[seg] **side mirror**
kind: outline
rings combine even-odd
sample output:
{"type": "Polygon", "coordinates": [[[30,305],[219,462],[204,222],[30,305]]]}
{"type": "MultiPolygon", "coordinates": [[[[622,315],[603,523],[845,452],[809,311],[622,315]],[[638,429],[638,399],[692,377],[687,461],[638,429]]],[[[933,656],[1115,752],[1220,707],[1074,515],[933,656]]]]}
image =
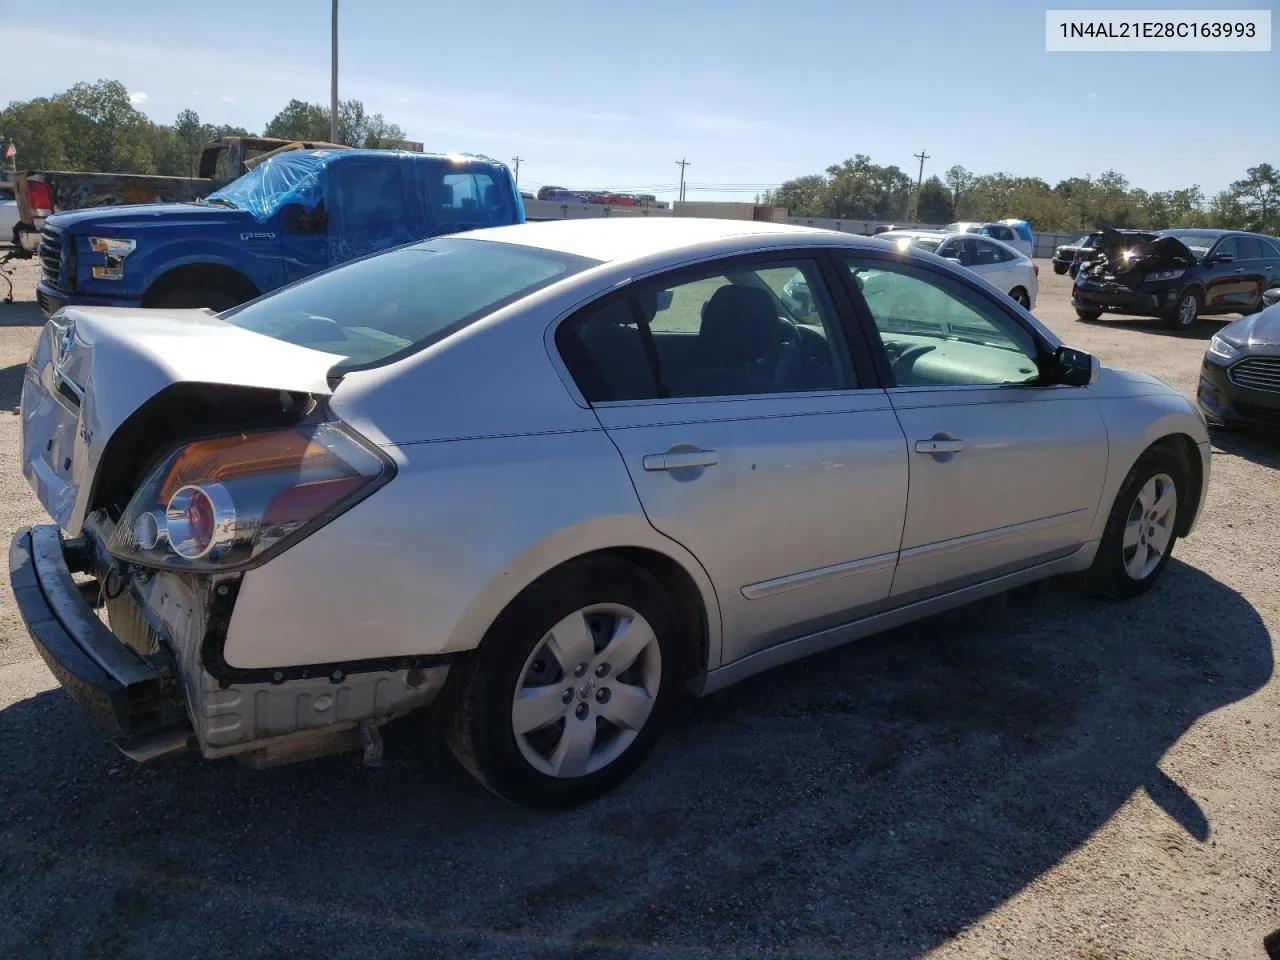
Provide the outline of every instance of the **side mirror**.
{"type": "Polygon", "coordinates": [[[1234,261],[1235,257],[1233,253],[1225,252],[1216,253],[1209,259],[1214,263],[1228,263],[1234,261]]]}
{"type": "Polygon", "coordinates": [[[662,311],[669,309],[673,301],[673,290],[660,290],[657,295],[657,310],[662,311]]]}
{"type": "Polygon", "coordinates": [[[1272,306],[1280,302],[1280,286],[1276,286],[1265,290],[1262,295],[1262,299],[1264,306],[1272,306]]]}
{"type": "Polygon", "coordinates": [[[1102,367],[1097,357],[1085,352],[1062,346],[1055,351],[1053,361],[1053,383],[1071,386],[1088,386],[1098,381],[1102,367]]]}
{"type": "Polygon", "coordinates": [[[957,257],[944,257],[944,259],[948,261],[953,263],[958,266],[963,266],[963,263],[961,259],[957,257]]]}

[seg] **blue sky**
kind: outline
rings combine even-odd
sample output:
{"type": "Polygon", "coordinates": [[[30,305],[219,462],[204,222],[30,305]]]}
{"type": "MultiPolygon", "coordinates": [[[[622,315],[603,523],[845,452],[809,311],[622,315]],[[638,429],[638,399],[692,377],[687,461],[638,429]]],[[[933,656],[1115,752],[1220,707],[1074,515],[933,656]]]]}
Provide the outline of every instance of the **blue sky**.
{"type": "MultiPolygon", "coordinates": [[[[1115,169],[1149,190],[1199,184],[1210,195],[1262,160],[1280,165],[1280,53],[1046,53],[1043,4],[1001,0],[884,2],[812,0],[794,6],[747,0],[655,0],[646,2],[341,0],[341,93],[396,121],[427,149],[476,151],[504,160],[520,155],[522,188],[548,184],[642,190],[670,198],[680,175],[674,160],[688,157],[689,199],[750,199],[755,191],[861,153],[915,172],[914,153],[927,149],[926,177],[959,163],[978,173],[1000,170],[1056,180],[1115,169]]],[[[328,102],[329,3],[325,0],[220,0],[200,15],[180,14],[177,0],[41,0],[38,17],[24,0],[0,0],[0,103],[54,93],[78,80],[120,79],[152,119],[168,123],[181,108],[192,107],[206,120],[261,128],[290,97],[328,102]]],[[[1162,7],[1268,7],[1259,1],[1166,3],[1162,7]]]]}

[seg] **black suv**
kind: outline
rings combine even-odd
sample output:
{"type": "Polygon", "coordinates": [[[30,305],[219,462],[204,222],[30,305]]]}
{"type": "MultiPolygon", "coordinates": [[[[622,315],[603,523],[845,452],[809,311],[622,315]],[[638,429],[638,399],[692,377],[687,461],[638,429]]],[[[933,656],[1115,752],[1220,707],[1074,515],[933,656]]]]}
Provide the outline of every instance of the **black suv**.
{"type": "Polygon", "coordinates": [[[1056,247],[1052,259],[1054,272],[1059,275],[1065,274],[1070,270],[1073,278],[1076,274],[1079,261],[1086,260],[1092,256],[1098,248],[1103,235],[1102,231],[1096,231],[1081,237],[1075,244],[1063,244],[1056,247]]]}
{"type": "Polygon", "coordinates": [[[1250,314],[1263,307],[1262,293],[1280,280],[1280,241],[1273,237],[1255,233],[1202,229],[1172,229],[1156,233],[1107,229],[1102,234],[1099,250],[1092,261],[1080,263],[1071,298],[1080,320],[1094,321],[1104,312],[1110,312],[1164,318],[1173,329],[1189,330],[1200,315],[1230,313],[1250,314]]]}

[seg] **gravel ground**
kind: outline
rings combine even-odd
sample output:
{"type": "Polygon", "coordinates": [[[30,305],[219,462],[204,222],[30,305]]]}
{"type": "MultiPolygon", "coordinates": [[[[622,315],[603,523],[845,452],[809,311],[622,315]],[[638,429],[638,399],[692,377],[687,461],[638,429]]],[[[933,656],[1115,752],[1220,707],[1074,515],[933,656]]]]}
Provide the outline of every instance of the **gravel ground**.
{"type": "MultiPolygon", "coordinates": [[[[1196,534],[1181,544],[1160,588],[1122,606],[1092,600],[1054,582],[805,660],[683,707],[672,732],[636,777],[611,797],[564,816],[537,815],[504,806],[471,784],[446,757],[414,750],[413,727],[395,731],[388,767],[368,771],[347,757],[262,772],[195,760],[138,768],[112,752],[35,656],[5,587],[0,593],[0,849],[0,957],[100,957],[615,957],[1260,958],[1262,936],[1280,925],[1280,729],[1272,634],[1280,627],[1280,440],[1218,437],[1209,502],[1196,534]]],[[[1077,323],[1067,301],[1069,284],[1042,262],[1039,315],[1075,344],[1112,364],[1149,370],[1190,395],[1212,323],[1176,337],[1147,322],[1077,323]]],[[[19,301],[0,313],[0,519],[4,530],[44,518],[19,473],[16,407],[22,367],[40,327],[30,263],[17,272],[19,301]]]]}

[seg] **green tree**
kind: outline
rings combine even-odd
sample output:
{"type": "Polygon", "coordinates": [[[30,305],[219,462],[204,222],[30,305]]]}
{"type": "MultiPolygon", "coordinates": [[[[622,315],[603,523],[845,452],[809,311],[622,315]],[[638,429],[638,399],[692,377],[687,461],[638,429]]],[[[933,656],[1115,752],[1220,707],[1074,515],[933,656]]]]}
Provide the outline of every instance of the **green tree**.
{"type": "MultiPolygon", "coordinates": [[[[404,139],[404,133],[398,125],[388,121],[380,114],[368,115],[362,103],[356,99],[339,102],[338,117],[338,142],[355,147],[374,147],[386,141],[404,139]]],[[[295,140],[330,141],[329,108],[320,104],[309,104],[294,98],[273,118],[264,131],[265,136],[295,140]]]]}
{"type": "Polygon", "coordinates": [[[1268,162],[1246,169],[1246,178],[1231,183],[1229,190],[1236,202],[1243,211],[1245,224],[1259,231],[1269,232],[1274,229],[1278,205],[1280,201],[1280,172],[1268,162]]]}
{"type": "Polygon", "coordinates": [[[945,225],[952,221],[954,214],[954,206],[951,192],[937,176],[932,176],[921,185],[916,202],[916,220],[920,222],[945,225]]]}
{"type": "Polygon", "coordinates": [[[953,205],[953,216],[969,216],[965,207],[968,191],[974,181],[974,175],[963,166],[957,164],[948,169],[944,176],[945,182],[951,193],[953,205]]]}
{"type": "Polygon", "coordinates": [[[69,137],[67,144],[69,158],[77,169],[117,172],[152,173],[155,167],[148,140],[148,123],[145,116],[134,108],[124,85],[117,81],[100,80],[95,83],[77,83],[61,96],[71,110],[69,137]]]}
{"type": "Polygon", "coordinates": [[[825,202],[825,195],[828,184],[824,176],[816,174],[801,177],[787,181],[774,190],[766,191],[761,197],[761,203],[780,205],[786,207],[790,216],[807,217],[822,216],[825,202]]]}

